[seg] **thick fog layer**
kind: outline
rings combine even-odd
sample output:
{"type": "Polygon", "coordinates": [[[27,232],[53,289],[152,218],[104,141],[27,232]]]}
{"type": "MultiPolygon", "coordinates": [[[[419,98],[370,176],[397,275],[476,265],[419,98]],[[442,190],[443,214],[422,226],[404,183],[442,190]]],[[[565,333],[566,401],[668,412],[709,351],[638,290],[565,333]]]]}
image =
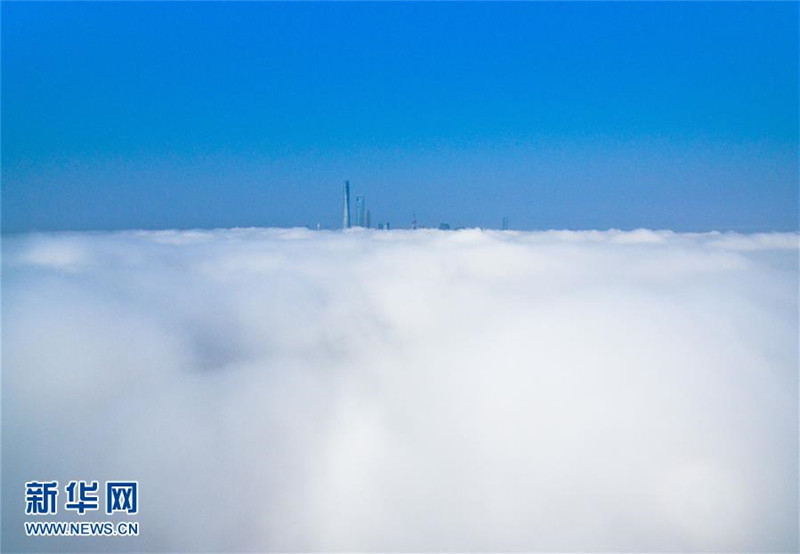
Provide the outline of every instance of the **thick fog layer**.
{"type": "Polygon", "coordinates": [[[48,234],[3,238],[3,545],[5,550],[402,551],[795,551],[798,546],[798,236],[793,234],[675,234],[668,232],[347,231],[239,230],[48,234]],[[24,482],[37,479],[139,479],[139,539],[25,539],[24,482]]]}

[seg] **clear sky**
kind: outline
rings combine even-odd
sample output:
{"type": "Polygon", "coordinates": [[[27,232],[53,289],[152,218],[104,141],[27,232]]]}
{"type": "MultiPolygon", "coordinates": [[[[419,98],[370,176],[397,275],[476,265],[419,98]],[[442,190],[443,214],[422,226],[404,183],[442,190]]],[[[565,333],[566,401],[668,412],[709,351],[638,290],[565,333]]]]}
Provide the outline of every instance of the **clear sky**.
{"type": "Polygon", "coordinates": [[[32,230],[321,225],[332,229],[340,225],[342,180],[349,179],[354,194],[365,194],[373,223],[390,221],[393,227],[407,227],[415,213],[421,224],[499,227],[505,215],[515,229],[643,227],[680,230],[797,230],[798,218],[798,3],[600,3],[362,3],[184,2],[178,3],[2,2],[2,225],[5,233],[32,230]]]}

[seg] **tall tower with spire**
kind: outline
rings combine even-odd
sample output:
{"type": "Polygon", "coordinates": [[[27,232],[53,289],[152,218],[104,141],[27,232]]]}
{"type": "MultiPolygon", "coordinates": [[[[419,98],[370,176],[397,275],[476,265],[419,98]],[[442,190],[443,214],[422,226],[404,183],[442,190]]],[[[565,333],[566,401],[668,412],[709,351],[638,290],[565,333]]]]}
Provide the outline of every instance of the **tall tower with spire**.
{"type": "Polygon", "coordinates": [[[346,180],[344,185],[343,204],[343,229],[347,229],[351,227],[350,218],[350,192],[349,181],[346,180]]]}

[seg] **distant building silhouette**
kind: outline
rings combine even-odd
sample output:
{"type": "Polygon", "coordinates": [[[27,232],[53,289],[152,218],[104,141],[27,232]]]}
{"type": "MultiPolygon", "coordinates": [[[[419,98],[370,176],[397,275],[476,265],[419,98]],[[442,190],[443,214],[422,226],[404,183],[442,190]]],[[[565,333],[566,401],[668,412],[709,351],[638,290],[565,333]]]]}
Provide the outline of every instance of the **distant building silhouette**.
{"type": "Polygon", "coordinates": [[[356,195],[356,226],[361,227],[366,227],[365,203],[365,199],[364,195],[356,195]]]}
{"type": "Polygon", "coordinates": [[[450,228],[451,228],[449,223],[440,223],[439,228],[439,230],[450,230],[450,228]]]}
{"type": "Polygon", "coordinates": [[[371,228],[371,214],[369,209],[367,209],[366,212],[366,220],[365,227],[367,228],[371,228]]]}
{"type": "Polygon", "coordinates": [[[502,230],[508,230],[508,219],[507,217],[503,217],[502,222],[502,230]]]}
{"type": "Polygon", "coordinates": [[[350,219],[350,192],[349,181],[345,181],[344,188],[343,203],[344,201],[343,212],[343,230],[351,227],[350,219]]]}

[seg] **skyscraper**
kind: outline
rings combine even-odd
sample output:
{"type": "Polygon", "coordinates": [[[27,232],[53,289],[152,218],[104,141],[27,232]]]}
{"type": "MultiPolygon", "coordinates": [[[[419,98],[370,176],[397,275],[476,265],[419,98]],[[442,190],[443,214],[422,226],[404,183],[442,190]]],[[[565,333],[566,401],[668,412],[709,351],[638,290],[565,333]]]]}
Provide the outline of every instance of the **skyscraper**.
{"type": "Polygon", "coordinates": [[[361,227],[366,227],[365,204],[365,199],[364,195],[356,195],[356,226],[361,227]]]}
{"type": "Polygon", "coordinates": [[[344,193],[343,222],[343,229],[350,228],[350,192],[349,181],[345,181],[344,188],[344,193]]]}

